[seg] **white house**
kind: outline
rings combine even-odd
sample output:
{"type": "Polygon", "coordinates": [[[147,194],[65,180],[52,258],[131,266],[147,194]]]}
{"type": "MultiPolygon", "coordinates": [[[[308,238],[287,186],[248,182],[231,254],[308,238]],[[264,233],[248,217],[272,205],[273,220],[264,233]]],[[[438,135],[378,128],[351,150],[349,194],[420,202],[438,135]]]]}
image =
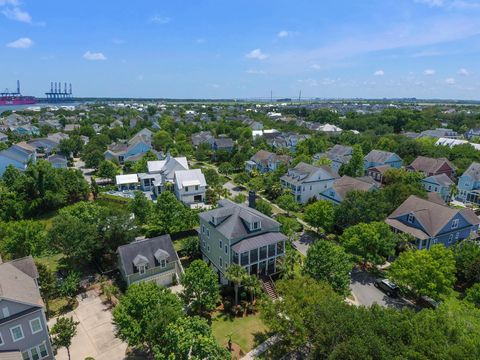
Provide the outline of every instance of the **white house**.
{"type": "Polygon", "coordinates": [[[207,184],[204,176],[200,169],[195,169],[191,170],[185,170],[175,171],[174,178],[174,189],[176,197],[181,201],[186,204],[200,203],[204,202],[206,189],[207,184]]]}

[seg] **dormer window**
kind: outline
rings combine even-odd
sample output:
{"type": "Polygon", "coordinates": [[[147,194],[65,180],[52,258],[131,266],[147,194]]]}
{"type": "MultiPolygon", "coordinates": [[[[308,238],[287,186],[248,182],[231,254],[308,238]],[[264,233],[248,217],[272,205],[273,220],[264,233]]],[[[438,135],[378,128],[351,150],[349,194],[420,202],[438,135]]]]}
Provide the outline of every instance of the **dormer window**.
{"type": "Polygon", "coordinates": [[[452,223],[451,228],[454,229],[458,228],[459,220],[457,219],[453,220],[452,223]]]}
{"type": "Polygon", "coordinates": [[[414,215],[411,213],[409,214],[408,215],[407,222],[408,220],[408,222],[413,224],[415,219],[414,215]]]}
{"type": "Polygon", "coordinates": [[[146,265],[139,265],[138,268],[139,274],[141,275],[145,274],[146,269],[146,265]]]}
{"type": "Polygon", "coordinates": [[[260,230],[261,226],[261,222],[259,221],[255,221],[252,223],[250,223],[250,230],[253,231],[260,230]]]}

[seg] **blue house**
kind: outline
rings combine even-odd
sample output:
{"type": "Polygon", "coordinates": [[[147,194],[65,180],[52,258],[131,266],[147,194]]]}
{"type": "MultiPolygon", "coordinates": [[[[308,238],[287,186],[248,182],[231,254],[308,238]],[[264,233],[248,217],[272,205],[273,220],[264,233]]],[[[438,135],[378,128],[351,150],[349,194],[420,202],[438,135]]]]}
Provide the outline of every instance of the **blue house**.
{"type": "Polygon", "coordinates": [[[361,191],[365,192],[374,191],[378,189],[376,182],[370,177],[355,178],[347,176],[343,176],[340,178],[335,180],[331,188],[329,188],[320,192],[320,199],[328,200],[329,201],[336,205],[340,204],[345,198],[349,192],[354,191],[361,191]]]}
{"type": "Polygon", "coordinates": [[[385,151],[379,150],[371,150],[364,158],[364,168],[366,172],[370,167],[375,167],[387,165],[393,168],[401,168],[403,162],[401,158],[397,154],[385,151]]]}
{"type": "Polygon", "coordinates": [[[477,237],[477,233],[480,222],[480,220],[470,208],[454,209],[447,206],[411,195],[408,199],[403,202],[385,221],[394,231],[409,234],[415,239],[415,246],[419,249],[429,249],[432,245],[441,244],[448,247],[464,239],[471,237],[477,237]]]}
{"type": "Polygon", "coordinates": [[[36,161],[36,154],[35,149],[30,146],[24,142],[22,142],[12,146],[6,150],[0,151],[0,176],[3,174],[8,166],[11,165],[20,170],[25,171],[27,167],[30,162],[35,163],[36,161]]]}
{"type": "Polygon", "coordinates": [[[479,205],[480,203],[480,163],[472,163],[466,171],[460,177],[458,183],[458,191],[456,199],[461,201],[465,203],[469,203],[479,205]]]}
{"type": "Polygon", "coordinates": [[[126,161],[136,161],[140,159],[147,152],[152,149],[150,141],[147,136],[141,135],[135,135],[132,139],[127,142],[125,141],[120,141],[109,146],[107,150],[104,154],[106,160],[113,160],[118,161],[118,163],[122,164],[126,161]]]}
{"type": "Polygon", "coordinates": [[[431,192],[438,193],[443,200],[447,202],[450,201],[450,193],[451,187],[454,183],[446,174],[442,173],[442,174],[430,176],[421,180],[421,182],[426,191],[431,192]]]}

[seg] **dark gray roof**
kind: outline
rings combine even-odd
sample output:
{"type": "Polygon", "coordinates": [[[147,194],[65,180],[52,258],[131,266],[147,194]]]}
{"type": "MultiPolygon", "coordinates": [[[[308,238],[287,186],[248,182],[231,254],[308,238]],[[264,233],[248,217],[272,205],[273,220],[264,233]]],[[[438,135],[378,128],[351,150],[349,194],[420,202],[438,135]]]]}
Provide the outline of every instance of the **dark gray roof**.
{"type": "Polygon", "coordinates": [[[431,176],[426,178],[421,181],[426,182],[430,182],[441,185],[442,186],[447,186],[447,187],[453,184],[454,183],[446,174],[442,173],[443,174],[435,175],[431,176]]]}
{"type": "Polygon", "coordinates": [[[217,147],[222,148],[233,147],[234,144],[232,139],[231,138],[219,137],[221,138],[216,138],[214,141],[217,147]]]}
{"type": "Polygon", "coordinates": [[[217,203],[221,206],[219,208],[204,212],[199,214],[201,219],[207,222],[212,222],[212,218],[216,219],[215,229],[228,239],[236,239],[250,236],[259,231],[251,231],[245,222],[260,221],[262,231],[264,230],[279,229],[280,224],[274,220],[258,211],[242,204],[238,204],[234,203],[229,200],[221,200],[217,203]]]}
{"type": "Polygon", "coordinates": [[[36,280],[39,276],[38,271],[32,256],[28,256],[22,258],[16,259],[9,262],[11,264],[15,267],[36,280]]]}
{"type": "Polygon", "coordinates": [[[390,152],[379,150],[372,150],[365,156],[365,160],[369,161],[367,162],[381,163],[385,162],[394,154],[390,152]]]}
{"type": "Polygon", "coordinates": [[[240,254],[240,253],[261,247],[277,243],[281,241],[285,241],[287,238],[285,235],[279,232],[272,232],[268,233],[264,233],[257,236],[251,237],[243,240],[231,247],[236,253],[240,254]]]}
{"type": "Polygon", "coordinates": [[[286,174],[281,177],[281,179],[289,183],[294,184],[301,184],[305,182],[339,178],[339,176],[331,167],[326,165],[322,165],[318,167],[302,162],[301,162],[291,169],[286,174]],[[318,177],[312,177],[319,171],[321,175],[321,179],[318,177]]]}
{"type": "Polygon", "coordinates": [[[155,253],[160,249],[170,254],[167,260],[169,262],[179,261],[178,256],[174,248],[170,235],[169,234],[152,238],[136,241],[129,244],[118,247],[117,251],[120,257],[121,262],[120,266],[122,266],[126,275],[130,275],[134,273],[134,260],[138,257],[143,257],[147,259],[150,268],[155,267],[155,253]]]}

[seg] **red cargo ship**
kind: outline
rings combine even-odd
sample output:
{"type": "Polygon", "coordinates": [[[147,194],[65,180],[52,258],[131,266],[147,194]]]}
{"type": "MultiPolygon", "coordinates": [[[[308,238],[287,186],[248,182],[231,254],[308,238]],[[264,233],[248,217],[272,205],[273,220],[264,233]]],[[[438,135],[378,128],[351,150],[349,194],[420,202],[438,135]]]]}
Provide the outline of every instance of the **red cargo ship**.
{"type": "Polygon", "coordinates": [[[17,91],[15,92],[9,92],[7,88],[4,92],[0,93],[0,106],[23,105],[37,104],[37,100],[35,97],[31,96],[25,96],[21,95],[20,88],[20,83],[21,82],[17,81],[17,91]]]}

